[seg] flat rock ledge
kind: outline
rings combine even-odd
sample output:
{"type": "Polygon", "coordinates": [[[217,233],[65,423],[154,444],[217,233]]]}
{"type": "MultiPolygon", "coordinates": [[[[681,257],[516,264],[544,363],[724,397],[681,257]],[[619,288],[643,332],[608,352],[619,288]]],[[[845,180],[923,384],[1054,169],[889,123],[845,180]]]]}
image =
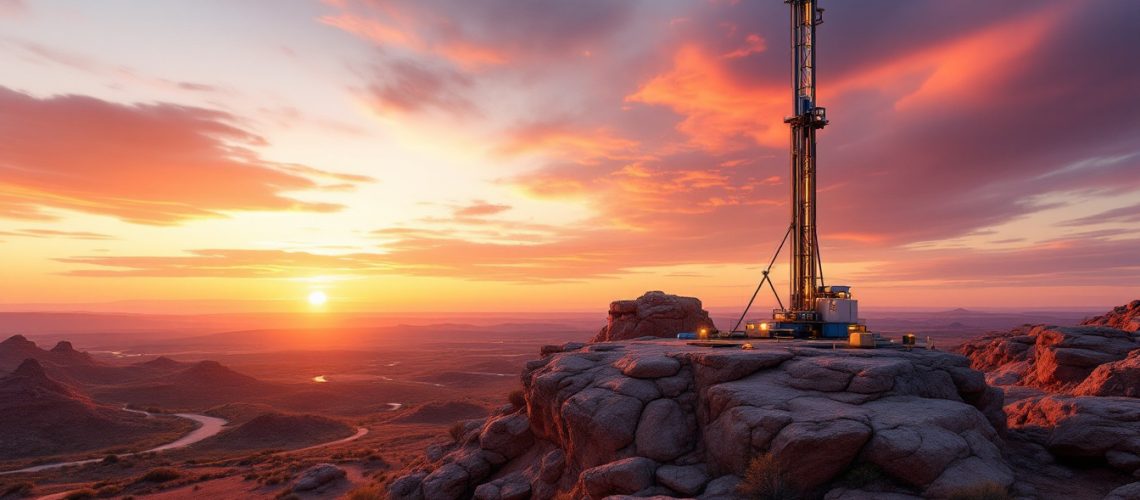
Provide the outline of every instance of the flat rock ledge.
{"type": "Polygon", "coordinates": [[[1001,393],[986,384],[983,374],[970,368],[967,357],[938,351],[820,349],[799,344],[754,343],[754,350],[689,346],[678,341],[648,340],[588,345],[546,346],[543,358],[530,362],[522,375],[526,408],[505,407],[488,419],[465,421],[454,429],[455,442],[438,449],[388,486],[393,499],[549,499],[559,495],[595,499],[631,495],[636,497],[725,499],[764,494],[769,484],[807,498],[945,498],[970,488],[1012,485],[1015,476],[1001,455],[1001,434],[1006,423],[1001,393]]]}

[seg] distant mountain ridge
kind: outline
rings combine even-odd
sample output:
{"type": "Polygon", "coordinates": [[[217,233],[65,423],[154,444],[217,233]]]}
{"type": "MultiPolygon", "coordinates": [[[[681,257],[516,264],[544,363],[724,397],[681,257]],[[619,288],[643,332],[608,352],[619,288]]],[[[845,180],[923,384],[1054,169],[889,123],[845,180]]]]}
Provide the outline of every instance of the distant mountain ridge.
{"type": "Polygon", "coordinates": [[[35,360],[35,368],[25,368],[40,371],[54,383],[59,383],[85,398],[89,396],[101,401],[176,409],[205,407],[245,400],[273,392],[275,386],[238,372],[216,361],[182,362],[163,356],[148,361],[124,365],[105,363],[95,359],[88,353],[78,350],[68,340],[60,341],[50,350],[43,349],[22,335],[14,335],[0,343],[0,373],[13,370],[30,360],[35,360]]]}
{"type": "Polygon", "coordinates": [[[149,419],[143,416],[126,412],[120,408],[95,402],[78,389],[51,377],[40,362],[33,358],[27,358],[11,373],[0,378],[0,460],[80,452],[130,444],[160,432],[165,432],[180,427],[174,422],[163,419],[149,419]]]}

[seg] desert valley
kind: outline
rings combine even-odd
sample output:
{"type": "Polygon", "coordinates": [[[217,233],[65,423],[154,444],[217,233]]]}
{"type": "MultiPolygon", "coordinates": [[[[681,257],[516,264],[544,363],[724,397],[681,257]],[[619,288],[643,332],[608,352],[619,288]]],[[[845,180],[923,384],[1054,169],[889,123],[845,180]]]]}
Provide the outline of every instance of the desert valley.
{"type": "MultiPolygon", "coordinates": [[[[612,317],[603,330],[619,336],[594,344],[592,314],[533,316],[522,322],[502,323],[502,317],[453,318],[453,323],[390,326],[255,330],[189,335],[182,331],[131,333],[131,320],[172,319],[102,316],[98,331],[85,330],[100,314],[60,327],[67,315],[14,315],[24,330],[0,343],[0,390],[3,394],[0,481],[5,498],[155,497],[296,498],[448,498],[551,498],[560,494],[596,498],[617,494],[712,498],[817,496],[852,498],[925,494],[947,498],[989,485],[1031,499],[1040,491],[1063,491],[1068,498],[1099,498],[1134,481],[1130,474],[1140,466],[1138,399],[1140,301],[1099,317],[1085,312],[1053,313],[1051,326],[1022,326],[1028,314],[951,311],[886,315],[869,321],[886,332],[925,332],[937,349],[833,350],[755,338],[752,350],[695,348],[664,333],[685,313],[672,296],[657,294],[631,302],[645,309],[631,324],[612,317]],[[781,460],[785,493],[756,490],[752,457],[768,451],[781,460]],[[924,437],[918,449],[906,444],[905,433],[924,437]],[[800,400],[808,407],[763,410],[800,400]],[[810,418],[811,427],[792,432],[800,418],[810,418]],[[603,405],[585,414],[574,413],[582,405],[603,405]]],[[[732,319],[699,311],[696,320],[723,325],[732,319]]]]}

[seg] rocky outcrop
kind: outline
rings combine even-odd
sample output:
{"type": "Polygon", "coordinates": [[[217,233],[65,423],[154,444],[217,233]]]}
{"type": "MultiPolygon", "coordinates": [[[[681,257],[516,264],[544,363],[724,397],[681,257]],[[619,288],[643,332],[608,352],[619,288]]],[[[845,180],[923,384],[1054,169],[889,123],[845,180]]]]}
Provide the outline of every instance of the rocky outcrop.
{"type": "Polygon", "coordinates": [[[702,307],[701,301],[697,298],[672,295],[659,291],[650,291],[635,300],[621,300],[612,302],[609,309],[607,325],[594,337],[593,342],[628,340],[643,337],[658,337],[673,338],[679,332],[698,332],[702,327],[715,332],[715,327],[707,312],[702,307]]]}
{"type": "Polygon", "coordinates": [[[1050,395],[1021,400],[1006,407],[1009,428],[1031,436],[1035,442],[1042,443],[1054,456],[1093,463],[1101,462],[1127,473],[1140,472],[1140,399],[1129,398],[1050,395]]]}
{"type": "Polygon", "coordinates": [[[1140,300],[1135,300],[1128,304],[1116,307],[1111,311],[1103,315],[1087,319],[1081,323],[1082,325],[1101,326],[1105,326],[1115,328],[1129,332],[1135,332],[1140,331],[1140,300]]]}
{"type": "MultiPolygon", "coordinates": [[[[986,372],[986,381],[1004,392],[1009,442],[1014,444],[1006,456],[1015,467],[1020,483],[1032,482],[1043,466],[1053,471],[1049,475],[1083,476],[1087,474],[1064,467],[1069,464],[1080,464],[1083,470],[1115,470],[1090,481],[1104,485],[1127,478],[1131,474],[1140,474],[1140,398],[1140,337],[1134,325],[1140,300],[1074,326],[1027,325],[1008,332],[990,335],[964,344],[958,349],[970,358],[972,367],[986,372]]],[[[1107,497],[1118,498],[1131,492],[1126,488],[1107,497]]]]}
{"type": "Polygon", "coordinates": [[[547,346],[547,357],[530,362],[522,375],[527,405],[519,410],[506,407],[488,419],[465,421],[456,441],[389,485],[389,493],[396,499],[475,497],[481,499],[523,498],[548,499],[565,492],[576,498],[603,498],[611,495],[658,496],[665,498],[737,498],[753,457],[770,456],[788,470],[787,487],[817,498],[836,488],[835,498],[855,498],[837,482],[853,466],[879,469],[894,492],[938,498],[982,484],[1011,485],[1014,477],[998,449],[1005,423],[1000,392],[989,387],[963,356],[933,351],[823,349],[790,344],[757,343],[753,350],[696,348],[677,341],[637,341],[584,346],[576,344],[561,352],[547,346]]]}
{"type": "Polygon", "coordinates": [[[340,480],[346,477],[346,471],[333,464],[327,463],[321,463],[313,466],[302,472],[292,486],[292,490],[296,492],[306,492],[320,489],[330,484],[340,480]]]}
{"type": "Polygon", "coordinates": [[[1101,396],[1140,397],[1140,349],[1132,351],[1125,359],[1100,365],[1073,390],[1073,395],[1101,396]]]}
{"type": "Polygon", "coordinates": [[[992,335],[963,344],[958,350],[971,359],[972,368],[987,372],[988,382],[995,385],[1017,385],[1041,388],[1048,391],[1068,391],[1080,384],[1101,365],[1124,359],[1132,351],[1140,349],[1140,334],[1102,326],[1063,327],[1046,325],[1020,327],[1006,333],[992,335]]]}

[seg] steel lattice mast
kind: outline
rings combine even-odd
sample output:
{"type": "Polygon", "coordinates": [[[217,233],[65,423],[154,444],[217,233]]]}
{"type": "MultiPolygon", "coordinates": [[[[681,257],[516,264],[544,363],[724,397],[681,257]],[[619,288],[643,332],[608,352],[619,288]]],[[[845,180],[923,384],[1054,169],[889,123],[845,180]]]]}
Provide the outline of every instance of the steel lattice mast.
{"type": "Polygon", "coordinates": [[[772,322],[754,321],[746,325],[745,336],[840,339],[847,338],[861,347],[874,346],[874,337],[858,317],[858,301],[853,298],[850,285],[825,285],[819,250],[817,223],[816,148],[816,132],[828,124],[825,108],[816,105],[816,27],[822,23],[822,9],[817,8],[817,0],[784,0],[791,8],[791,50],[793,101],[793,115],[784,121],[790,125],[790,156],[791,220],[784,236],[765,269],[761,280],[730,334],[735,334],[747,315],[761,289],[767,284],[781,307],[772,311],[772,322]],[[789,240],[791,244],[790,289],[789,303],[784,305],[772,281],[770,271],[789,240]]]}
{"type": "Polygon", "coordinates": [[[815,0],[785,0],[791,6],[791,30],[794,101],[794,116],[786,119],[791,128],[791,252],[790,311],[814,311],[816,297],[821,278],[816,225],[816,131],[827,124],[825,108],[816,106],[815,43],[816,26],[822,22],[822,10],[817,8],[815,0]]]}

